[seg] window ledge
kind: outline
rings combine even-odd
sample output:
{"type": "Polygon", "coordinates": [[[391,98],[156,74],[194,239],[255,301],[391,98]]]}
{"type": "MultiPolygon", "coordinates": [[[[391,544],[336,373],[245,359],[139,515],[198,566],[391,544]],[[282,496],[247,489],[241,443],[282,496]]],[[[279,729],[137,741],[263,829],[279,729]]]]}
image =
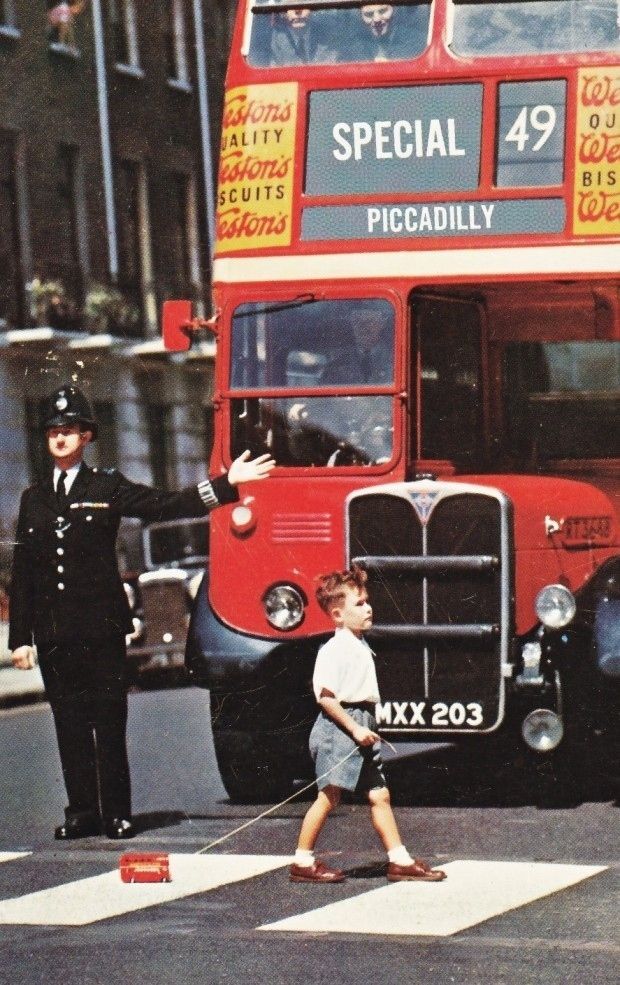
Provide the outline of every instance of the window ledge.
{"type": "Polygon", "coordinates": [[[8,39],[13,40],[17,40],[21,38],[22,33],[20,29],[14,26],[4,23],[6,24],[0,24],[0,38],[8,39]]]}
{"type": "Polygon", "coordinates": [[[127,64],[127,63],[116,62],[113,67],[117,73],[136,79],[145,79],[145,72],[140,66],[127,64]]]}
{"type": "Polygon", "coordinates": [[[193,89],[191,82],[177,78],[168,78],[167,83],[168,87],[174,90],[188,94],[192,93],[193,89]]]}
{"type": "Polygon", "coordinates": [[[53,41],[49,43],[48,48],[50,52],[77,60],[81,59],[82,55],[81,51],[76,46],[53,41]]]}

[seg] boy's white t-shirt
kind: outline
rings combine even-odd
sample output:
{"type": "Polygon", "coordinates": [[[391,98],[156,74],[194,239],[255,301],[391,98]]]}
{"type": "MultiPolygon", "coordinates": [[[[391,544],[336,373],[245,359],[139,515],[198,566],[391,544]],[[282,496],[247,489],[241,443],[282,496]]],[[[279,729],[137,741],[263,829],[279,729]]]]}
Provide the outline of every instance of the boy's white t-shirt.
{"type": "Polygon", "coordinates": [[[372,650],[364,639],[358,637],[347,628],[336,629],[334,636],[319,649],[313,675],[313,689],[317,702],[324,687],[333,693],[338,701],[349,703],[379,702],[380,698],[372,650]]]}

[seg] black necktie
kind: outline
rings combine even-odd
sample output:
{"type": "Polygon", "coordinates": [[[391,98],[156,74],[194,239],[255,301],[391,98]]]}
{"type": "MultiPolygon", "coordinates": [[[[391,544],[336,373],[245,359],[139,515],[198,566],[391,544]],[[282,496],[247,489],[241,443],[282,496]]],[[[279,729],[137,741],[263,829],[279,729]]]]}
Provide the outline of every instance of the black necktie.
{"type": "Polygon", "coordinates": [[[56,494],[59,510],[62,514],[65,508],[67,500],[67,494],[65,485],[65,481],[67,477],[67,473],[65,471],[61,471],[57,483],[56,490],[56,494]]]}

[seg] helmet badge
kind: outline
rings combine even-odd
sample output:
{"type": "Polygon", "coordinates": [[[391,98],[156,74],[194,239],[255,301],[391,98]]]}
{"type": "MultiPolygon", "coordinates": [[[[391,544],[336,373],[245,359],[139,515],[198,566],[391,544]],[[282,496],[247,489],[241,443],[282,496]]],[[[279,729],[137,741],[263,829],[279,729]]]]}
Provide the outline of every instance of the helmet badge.
{"type": "Polygon", "coordinates": [[[55,406],[58,411],[64,411],[68,406],[68,401],[63,391],[62,393],[58,395],[57,399],[55,401],[55,406]]]}

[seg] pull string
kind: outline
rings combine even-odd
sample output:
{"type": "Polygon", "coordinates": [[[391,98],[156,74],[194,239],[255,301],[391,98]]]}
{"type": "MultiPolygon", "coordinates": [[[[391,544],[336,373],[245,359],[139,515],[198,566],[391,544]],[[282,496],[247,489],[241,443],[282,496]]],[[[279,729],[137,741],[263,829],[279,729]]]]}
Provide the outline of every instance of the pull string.
{"type": "MultiPolygon", "coordinates": [[[[359,747],[355,746],[346,756],[324,773],[281,802],[267,809],[257,816],[248,820],[232,831],[212,841],[194,854],[201,854],[220,844],[265,817],[273,813],[316,785],[323,779],[346,762],[349,758],[358,752],[359,747]]],[[[388,745],[392,751],[396,753],[396,749],[386,740],[381,737],[381,741],[388,745]]]]}

